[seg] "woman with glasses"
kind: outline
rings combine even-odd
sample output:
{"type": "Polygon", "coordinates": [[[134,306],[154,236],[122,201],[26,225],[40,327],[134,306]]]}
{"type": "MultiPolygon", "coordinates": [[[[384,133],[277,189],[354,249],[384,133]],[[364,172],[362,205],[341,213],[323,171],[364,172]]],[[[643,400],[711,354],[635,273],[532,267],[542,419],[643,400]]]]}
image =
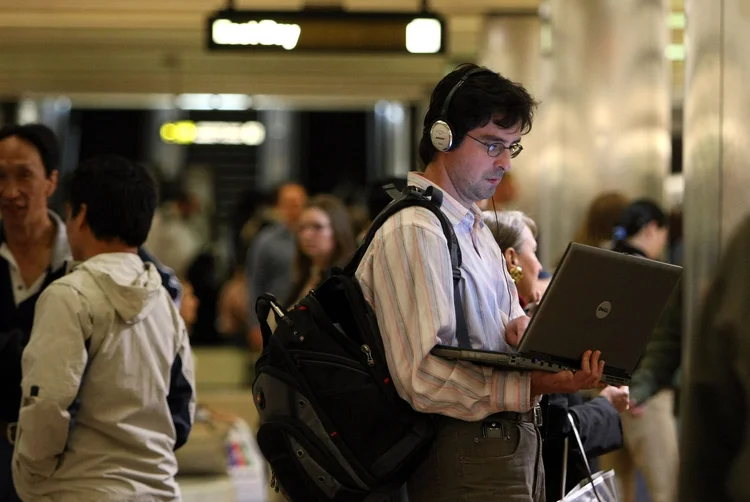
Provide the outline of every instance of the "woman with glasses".
{"type": "Polygon", "coordinates": [[[327,277],[332,266],[343,267],[354,253],[356,246],[351,220],[345,205],[337,198],[330,195],[319,195],[310,199],[300,217],[296,235],[297,245],[293,273],[293,282],[290,295],[287,299],[287,305],[293,305],[327,277]]]}

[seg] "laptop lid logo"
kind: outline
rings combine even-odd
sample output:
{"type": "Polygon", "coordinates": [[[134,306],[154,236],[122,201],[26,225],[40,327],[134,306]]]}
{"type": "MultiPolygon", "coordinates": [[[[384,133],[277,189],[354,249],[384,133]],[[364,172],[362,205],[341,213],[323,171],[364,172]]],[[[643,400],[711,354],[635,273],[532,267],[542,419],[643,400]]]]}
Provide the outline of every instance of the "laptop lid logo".
{"type": "Polygon", "coordinates": [[[596,313],[596,317],[599,319],[603,319],[609,316],[612,306],[610,302],[606,301],[600,304],[597,308],[596,313]]]}

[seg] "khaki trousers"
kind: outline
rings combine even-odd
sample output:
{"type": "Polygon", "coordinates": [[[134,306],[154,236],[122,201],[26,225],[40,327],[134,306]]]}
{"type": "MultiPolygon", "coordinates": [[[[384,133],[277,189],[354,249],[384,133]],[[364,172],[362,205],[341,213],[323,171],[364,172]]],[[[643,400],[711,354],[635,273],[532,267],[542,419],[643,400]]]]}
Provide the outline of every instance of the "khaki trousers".
{"type": "Polygon", "coordinates": [[[643,474],[653,502],[674,502],[676,498],[676,484],[679,460],[676,421],[674,415],[674,392],[670,390],[662,390],[646,402],[643,415],[635,418],[626,412],[621,415],[624,438],[624,446],[619,450],[600,457],[600,466],[602,470],[614,469],[619,483],[623,502],[636,502],[636,471],[640,470],[643,474]]]}

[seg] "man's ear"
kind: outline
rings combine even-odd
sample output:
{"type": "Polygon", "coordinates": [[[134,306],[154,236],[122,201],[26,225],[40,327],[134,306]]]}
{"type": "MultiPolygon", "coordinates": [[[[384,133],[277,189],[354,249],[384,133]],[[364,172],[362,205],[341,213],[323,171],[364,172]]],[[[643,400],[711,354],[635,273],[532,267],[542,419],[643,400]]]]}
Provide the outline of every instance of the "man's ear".
{"type": "Polygon", "coordinates": [[[76,215],[72,217],[73,222],[79,229],[83,229],[87,224],[87,208],[86,204],[81,204],[76,215]]]}
{"type": "Polygon", "coordinates": [[[53,170],[47,178],[47,182],[46,193],[47,198],[51,197],[55,192],[57,188],[58,184],[59,176],[59,170],[53,170]]]}
{"type": "Polygon", "coordinates": [[[659,227],[658,223],[654,220],[653,220],[646,225],[644,229],[645,229],[645,235],[650,236],[655,235],[659,227]]]}

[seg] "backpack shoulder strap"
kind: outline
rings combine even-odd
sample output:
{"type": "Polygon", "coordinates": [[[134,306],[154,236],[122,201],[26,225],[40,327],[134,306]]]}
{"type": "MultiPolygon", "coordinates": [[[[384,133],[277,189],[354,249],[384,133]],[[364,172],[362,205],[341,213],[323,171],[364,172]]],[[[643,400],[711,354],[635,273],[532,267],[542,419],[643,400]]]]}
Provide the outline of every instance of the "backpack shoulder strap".
{"type": "Polygon", "coordinates": [[[391,185],[386,185],[384,188],[394,199],[374,220],[362,244],[346,267],[344,272],[353,275],[374,238],[376,233],[389,218],[407,207],[419,206],[431,211],[439,220],[448,244],[452,270],[455,312],[456,316],[456,335],[460,348],[471,348],[466,319],[462,301],[460,285],[462,277],[460,268],[462,263],[461,250],[452,225],[440,208],[444,196],[441,191],[431,186],[424,190],[414,186],[408,186],[400,193],[391,185]]]}

